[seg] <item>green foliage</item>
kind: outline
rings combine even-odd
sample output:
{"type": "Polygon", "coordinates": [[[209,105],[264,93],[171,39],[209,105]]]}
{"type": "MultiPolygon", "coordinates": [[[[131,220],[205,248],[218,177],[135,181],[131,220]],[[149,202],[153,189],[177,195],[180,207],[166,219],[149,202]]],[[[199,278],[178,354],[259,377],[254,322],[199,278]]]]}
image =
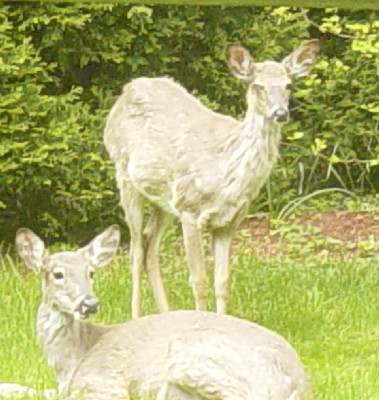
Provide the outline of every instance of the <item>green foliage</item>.
{"type": "Polygon", "coordinates": [[[377,72],[379,65],[378,53],[379,49],[378,41],[379,31],[375,13],[369,11],[361,12],[344,12],[333,9],[324,10],[310,10],[307,15],[311,23],[311,34],[320,36],[322,49],[320,60],[313,73],[303,79],[302,87],[293,93],[294,110],[293,115],[293,122],[286,127],[289,148],[283,152],[298,164],[297,168],[287,168],[286,172],[298,174],[298,194],[306,194],[314,190],[334,185],[351,190],[359,194],[376,190],[378,186],[377,173],[379,143],[378,142],[378,79],[377,72]],[[299,132],[299,138],[293,138],[293,131],[299,132]]]}
{"type": "Polygon", "coordinates": [[[90,105],[81,100],[83,87],[73,83],[64,86],[65,76],[58,71],[66,66],[58,58],[54,61],[44,55],[52,47],[66,55],[71,51],[69,44],[65,50],[59,42],[65,33],[81,29],[89,19],[89,14],[77,15],[74,9],[49,5],[37,8],[32,5],[3,5],[0,9],[2,56],[0,60],[1,75],[0,124],[1,133],[0,152],[1,161],[0,168],[2,179],[0,184],[1,202],[3,208],[1,236],[12,238],[15,228],[25,224],[48,236],[67,234],[77,236],[80,232],[79,223],[86,222],[97,226],[103,217],[95,214],[100,214],[105,202],[110,203],[116,208],[117,201],[112,190],[112,174],[109,161],[103,156],[100,125],[106,114],[97,117],[91,112],[90,105]]]}
{"type": "Polygon", "coordinates": [[[47,3],[37,5],[26,3],[3,3],[0,7],[0,79],[1,83],[0,114],[0,239],[13,240],[15,229],[22,225],[27,225],[45,237],[86,241],[93,230],[102,229],[105,224],[122,221],[113,169],[102,143],[102,133],[107,113],[126,82],[138,76],[171,75],[212,109],[241,118],[245,110],[244,85],[229,74],[224,61],[224,49],[229,42],[240,42],[249,48],[256,60],[281,59],[303,40],[311,36],[321,38],[322,54],[314,72],[296,82],[292,99],[293,121],[284,128],[282,157],[267,186],[254,205],[254,209],[278,211],[294,197],[327,187],[337,186],[360,193],[374,190],[377,185],[379,104],[378,99],[378,23],[374,13],[367,11],[312,10],[307,13],[287,8],[150,6],[139,5],[47,3]]]}

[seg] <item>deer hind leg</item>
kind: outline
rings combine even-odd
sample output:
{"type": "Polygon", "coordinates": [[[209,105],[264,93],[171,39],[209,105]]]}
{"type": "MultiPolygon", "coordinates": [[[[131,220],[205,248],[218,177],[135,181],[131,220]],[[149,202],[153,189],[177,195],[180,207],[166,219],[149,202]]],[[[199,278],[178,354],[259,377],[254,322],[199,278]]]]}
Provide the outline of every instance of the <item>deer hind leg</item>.
{"type": "Polygon", "coordinates": [[[218,314],[226,314],[226,309],[229,290],[229,265],[230,249],[232,237],[232,229],[226,228],[214,230],[212,233],[214,260],[214,285],[216,300],[216,308],[218,314]]]}
{"type": "Polygon", "coordinates": [[[121,204],[123,208],[125,216],[125,219],[129,228],[130,236],[130,251],[132,280],[132,318],[136,318],[140,315],[141,295],[141,280],[144,267],[143,234],[142,236],[143,224],[143,218],[144,198],[133,187],[128,180],[124,179],[119,186],[120,190],[121,204]]]}
{"type": "Polygon", "coordinates": [[[206,274],[203,256],[202,237],[202,232],[197,226],[196,220],[189,212],[183,212],[181,216],[181,220],[183,233],[184,245],[187,260],[190,270],[190,282],[195,299],[196,309],[199,310],[206,310],[206,295],[207,289],[206,274]]]}
{"type": "Polygon", "coordinates": [[[160,312],[167,312],[169,308],[162,280],[159,264],[159,247],[163,233],[168,224],[171,220],[171,216],[162,210],[161,209],[155,208],[152,213],[144,231],[145,243],[145,265],[148,277],[153,293],[157,306],[160,312]]]}

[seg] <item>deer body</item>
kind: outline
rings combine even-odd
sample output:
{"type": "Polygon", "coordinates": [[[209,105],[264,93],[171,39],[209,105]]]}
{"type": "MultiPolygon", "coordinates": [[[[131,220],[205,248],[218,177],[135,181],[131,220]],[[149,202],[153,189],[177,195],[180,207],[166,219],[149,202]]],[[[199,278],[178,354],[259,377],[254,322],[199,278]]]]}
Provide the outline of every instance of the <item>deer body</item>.
{"type": "Polygon", "coordinates": [[[255,64],[248,51],[240,46],[235,45],[228,48],[227,57],[229,68],[237,77],[245,80],[248,85],[246,115],[243,122],[209,110],[178,84],[167,78],[138,78],[126,85],[123,92],[110,111],[104,134],[105,145],[115,165],[117,181],[126,220],[131,234],[131,257],[133,284],[132,317],[138,317],[140,310],[140,284],[142,271],[146,270],[160,312],[168,311],[168,307],[157,259],[160,239],[172,215],[178,217],[182,225],[186,255],[190,270],[190,278],[197,309],[204,310],[206,299],[206,278],[201,241],[202,229],[209,229],[212,235],[214,259],[214,278],[217,312],[225,314],[228,291],[229,270],[228,265],[230,245],[234,229],[246,213],[249,205],[266,181],[277,158],[280,138],[280,123],[288,119],[289,86],[293,77],[307,74],[315,62],[318,49],[317,41],[312,40],[303,44],[280,63],[269,61],[255,64]],[[153,205],[153,211],[145,229],[143,225],[144,204],[147,200],[153,205]]]}
{"type": "Polygon", "coordinates": [[[217,229],[235,223],[240,212],[248,206],[266,180],[277,157],[280,132],[277,124],[249,111],[244,121],[240,121],[209,110],[187,92],[178,84],[167,78],[138,78],[125,86],[123,92],[110,113],[105,133],[105,143],[111,157],[115,161],[120,189],[123,190],[123,181],[130,182],[138,192],[165,211],[178,217],[187,212],[191,214],[199,228],[217,229]]]}
{"type": "Polygon", "coordinates": [[[158,315],[146,316],[111,328],[88,353],[78,368],[70,383],[70,390],[84,392],[90,390],[94,399],[124,399],[125,393],[154,398],[171,399],[241,399],[284,400],[296,395],[300,398],[308,393],[307,379],[295,353],[281,337],[257,325],[231,317],[198,311],[176,311],[158,315]]]}
{"type": "Polygon", "coordinates": [[[307,377],[296,353],[286,340],[277,334],[263,327],[234,317],[199,311],[176,311],[142,317],[119,325],[101,326],[84,321],[90,314],[98,311],[98,304],[91,291],[91,271],[108,263],[116,249],[120,231],[113,225],[98,236],[87,246],[74,252],[65,252],[48,255],[44,249],[43,242],[31,231],[22,228],[18,233],[16,240],[19,253],[26,265],[42,275],[42,299],[37,318],[37,333],[48,363],[54,369],[59,386],[59,394],[70,399],[95,400],[123,400],[138,396],[160,400],[296,400],[308,398],[309,392],[307,377]]]}

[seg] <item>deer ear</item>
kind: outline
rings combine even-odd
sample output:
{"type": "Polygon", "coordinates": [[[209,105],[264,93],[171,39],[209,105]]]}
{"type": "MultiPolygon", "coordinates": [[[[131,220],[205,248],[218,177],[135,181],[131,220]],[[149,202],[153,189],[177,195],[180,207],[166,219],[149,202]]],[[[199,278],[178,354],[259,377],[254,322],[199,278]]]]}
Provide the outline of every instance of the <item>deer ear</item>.
{"type": "Polygon", "coordinates": [[[254,63],[249,51],[242,46],[234,44],[228,46],[226,50],[226,56],[227,64],[229,69],[237,78],[241,79],[246,80],[254,74],[254,63]]]}
{"type": "Polygon", "coordinates": [[[45,248],[44,242],[33,232],[29,229],[25,228],[20,228],[17,232],[15,241],[18,254],[28,268],[33,270],[34,272],[39,273],[41,271],[45,257],[47,256],[47,252],[45,248]]]}
{"type": "Polygon", "coordinates": [[[82,253],[87,259],[93,268],[99,268],[104,266],[109,263],[116,252],[120,239],[120,229],[118,225],[112,225],[100,234],[93,239],[88,245],[78,250],[81,254],[82,253]]]}
{"type": "Polygon", "coordinates": [[[282,61],[282,64],[285,68],[288,74],[292,77],[298,77],[303,76],[309,73],[313,67],[316,62],[318,54],[320,50],[320,46],[317,39],[312,39],[302,44],[282,61]]]}

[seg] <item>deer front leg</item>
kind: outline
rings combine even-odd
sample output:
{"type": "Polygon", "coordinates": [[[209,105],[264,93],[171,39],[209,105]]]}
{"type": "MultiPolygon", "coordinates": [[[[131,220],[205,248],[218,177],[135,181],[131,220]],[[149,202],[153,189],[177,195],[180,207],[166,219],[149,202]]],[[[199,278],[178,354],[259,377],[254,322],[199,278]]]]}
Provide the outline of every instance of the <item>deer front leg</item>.
{"type": "Polygon", "coordinates": [[[232,229],[226,228],[218,229],[212,232],[213,236],[214,269],[214,284],[216,300],[216,310],[218,314],[226,314],[226,309],[229,290],[229,265],[230,249],[232,237],[232,229]]]}
{"type": "Polygon", "coordinates": [[[187,260],[190,270],[190,282],[195,300],[196,310],[206,310],[206,295],[207,289],[206,274],[203,256],[202,238],[201,231],[197,226],[196,220],[189,212],[183,212],[181,216],[181,220],[183,233],[184,245],[187,260]]]}

